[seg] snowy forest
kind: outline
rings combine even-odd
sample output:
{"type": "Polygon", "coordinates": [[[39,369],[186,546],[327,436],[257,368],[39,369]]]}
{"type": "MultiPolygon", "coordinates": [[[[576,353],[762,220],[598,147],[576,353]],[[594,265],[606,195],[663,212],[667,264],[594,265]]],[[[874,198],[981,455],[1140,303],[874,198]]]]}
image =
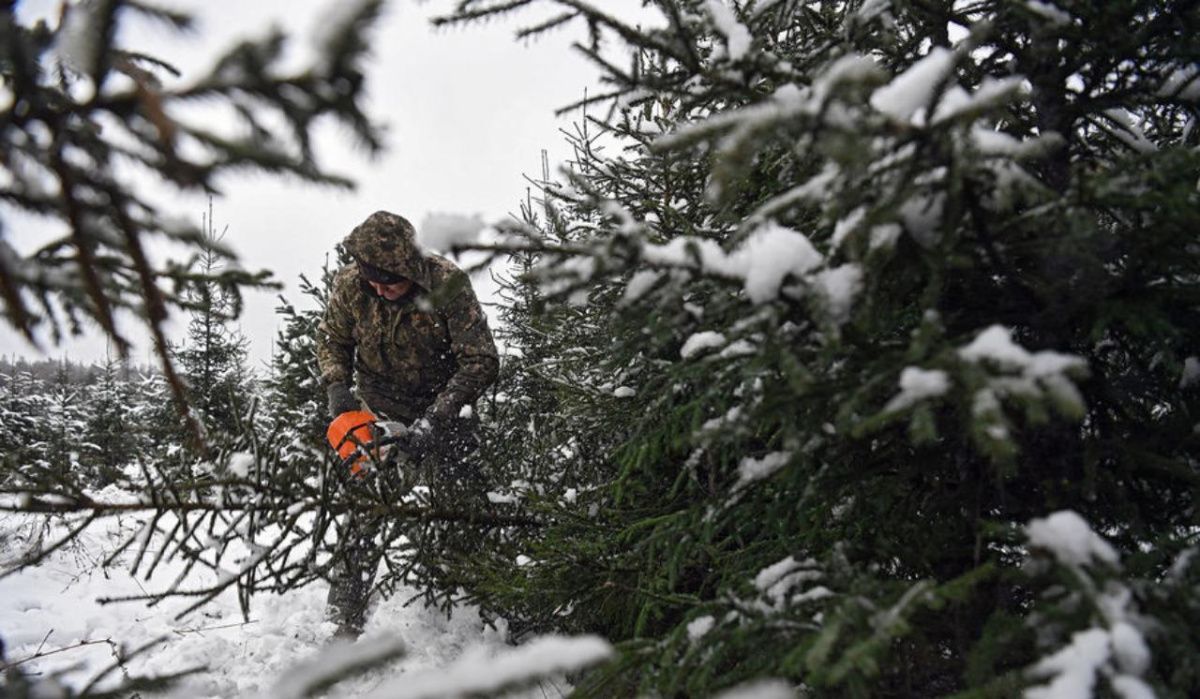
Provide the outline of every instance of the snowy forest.
{"type": "Polygon", "coordinates": [[[455,235],[456,247],[501,284],[490,322],[503,350],[499,379],[476,404],[486,496],[431,479],[391,451],[354,481],[324,440],[328,417],[313,341],[339,257],[278,307],[281,327],[269,370],[251,371],[237,324],[243,291],[272,283],[232,257],[213,216],[185,223],[145,199],[117,165],[133,165],[178,188],[206,192],[223,171],[248,170],[348,186],[318,166],[313,124],[335,121],[358,147],[382,148],[377,117],[362,108],[380,0],[342,3],[321,36],[317,63],[294,73],[280,66],[282,36],[245,42],[181,87],[164,87],[171,60],[117,44],[115,26],[131,13],[183,28],[188,16],[137,1],[98,0],[74,5],[58,25],[22,26],[8,4],[0,9],[0,202],[65,224],[63,237],[27,256],[15,251],[0,220],[0,287],[6,323],[30,337],[89,328],[109,338],[113,359],[82,377],[63,366],[46,377],[6,362],[0,376],[0,585],[70,556],[91,576],[134,575],[145,584],[110,602],[131,616],[166,603],[182,617],[235,626],[258,609],[281,649],[272,659],[202,650],[158,657],[193,638],[181,634],[135,648],[111,631],[97,667],[69,668],[70,652],[48,655],[48,629],[25,627],[8,599],[0,600],[1,696],[211,695],[432,697],[509,695],[560,696],[1180,698],[1200,695],[1200,23],[1196,0],[644,0],[648,20],[628,21],[594,0],[453,0],[436,22],[468,31],[568,32],[604,76],[577,105],[566,167],[538,178],[514,217],[455,235]],[[339,560],[338,529],[348,514],[380,521],[377,638],[337,644],[308,605],[339,560]],[[227,106],[238,122],[233,136],[186,118],[195,101],[227,106]],[[127,315],[153,343],[156,366],[130,367],[127,315]],[[167,240],[191,257],[157,266],[146,247],[167,240]],[[172,343],[163,332],[166,317],[188,318],[187,338],[172,343]],[[238,688],[227,678],[270,674],[238,688]]]}

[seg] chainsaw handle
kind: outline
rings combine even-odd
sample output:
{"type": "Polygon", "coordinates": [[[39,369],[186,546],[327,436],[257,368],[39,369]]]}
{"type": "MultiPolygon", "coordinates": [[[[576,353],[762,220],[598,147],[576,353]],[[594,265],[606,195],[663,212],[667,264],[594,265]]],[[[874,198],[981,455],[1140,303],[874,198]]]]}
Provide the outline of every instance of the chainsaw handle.
{"type": "MultiPolygon", "coordinates": [[[[399,452],[408,455],[405,449],[408,439],[408,435],[396,435],[382,437],[361,445],[343,457],[340,462],[340,468],[348,470],[352,477],[365,478],[367,474],[364,466],[367,461],[386,461],[391,459],[379,459],[384,449],[390,446],[400,445],[399,452]]],[[[390,456],[394,452],[388,452],[390,456]]]]}

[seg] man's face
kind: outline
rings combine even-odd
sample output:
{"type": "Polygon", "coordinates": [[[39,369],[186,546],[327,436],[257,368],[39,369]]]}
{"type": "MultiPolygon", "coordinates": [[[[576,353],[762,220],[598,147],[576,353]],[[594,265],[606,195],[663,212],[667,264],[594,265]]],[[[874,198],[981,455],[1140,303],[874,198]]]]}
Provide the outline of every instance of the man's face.
{"type": "Polygon", "coordinates": [[[406,295],[410,290],[413,284],[412,280],[405,279],[396,283],[382,283],[368,280],[367,282],[377,295],[389,301],[395,301],[406,295]]]}

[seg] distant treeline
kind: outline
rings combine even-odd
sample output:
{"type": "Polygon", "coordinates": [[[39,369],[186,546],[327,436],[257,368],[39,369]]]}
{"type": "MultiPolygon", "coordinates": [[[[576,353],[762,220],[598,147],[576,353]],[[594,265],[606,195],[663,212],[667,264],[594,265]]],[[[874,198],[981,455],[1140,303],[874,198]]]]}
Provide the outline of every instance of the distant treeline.
{"type": "MultiPolygon", "coordinates": [[[[0,373],[10,377],[20,373],[25,373],[39,380],[48,382],[57,380],[74,385],[89,385],[95,383],[104,371],[104,362],[85,363],[65,358],[49,358],[33,360],[23,357],[10,354],[0,358],[0,373]]],[[[121,380],[130,382],[135,376],[157,373],[156,368],[127,361],[113,360],[121,380]]]]}

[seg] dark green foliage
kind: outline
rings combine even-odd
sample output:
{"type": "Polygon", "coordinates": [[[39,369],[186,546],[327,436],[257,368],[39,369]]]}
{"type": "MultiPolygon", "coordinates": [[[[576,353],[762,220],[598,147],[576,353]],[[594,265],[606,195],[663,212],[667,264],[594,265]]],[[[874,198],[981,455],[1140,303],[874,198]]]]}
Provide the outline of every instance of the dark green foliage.
{"type": "Polygon", "coordinates": [[[222,260],[211,251],[222,244],[228,228],[216,230],[210,201],[203,228],[209,249],[197,258],[195,273],[197,278],[189,285],[185,296],[190,317],[187,338],[171,350],[186,386],[189,404],[198,415],[207,434],[227,437],[236,433],[242,416],[248,407],[247,397],[252,394],[252,377],[246,363],[248,340],[231,323],[237,317],[236,299],[211,280],[223,266],[222,260]]]}
{"type": "Polygon", "coordinates": [[[122,362],[110,356],[102,366],[102,372],[92,387],[87,401],[86,422],[83,450],[81,459],[97,487],[102,487],[117,480],[123,467],[132,462],[139,451],[141,426],[130,418],[134,392],[127,366],[122,362]]]}
{"type": "MultiPolygon", "coordinates": [[[[506,246],[528,270],[511,288],[509,355],[493,414],[498,442],[487,461],[524,490],[523,505],[548,526],[514,534],[493,559],[462,569],[479,577],[468,592],[518,627],[596,632],[622,644],[623,658],[579,685],[583,695],[703,695],[756,678],[780,677],[816,696],[1009,696],[1056,679],[1037,663],[1083,638],[1116,648],[1126,624],[1151,647],[1151,664],[1110,656],[1094,669],[1098,688],[1144,681],[1163,697],[1195,694],[1195,606],[1185,600],[1197,529],[1200,309],[1200,154],[1199,11],[1195,2],[1025,3],[734,3],[749,43],[706,2],[656,1],[650,30],[624,23],[589,4],[545,0],[592,29],[584,51],[597,58],[615,100],[606,116],[587,120],[613,153],[583,143],[563,186],[547,186],[545,216],[528,219],[506,246]],[[1074,562],[1028,549],[1031,521],[1069,509],[1114,546],[1120,563],[1074,562]],[[614,62],[615,46],[629,50],[628,66],[614,62]]],[[[499,13],[511,4],[466,1],[452,22],[499,13]]]]}
{"type": "Polygon", "coordinates": [[[181,454],[184,444],[178,412],[171,403],[171,390],[165,378],[159,373],[152,371],[142,371],[132,378],[133,404],[129,417],[135,428],[135,438],[140,453],[146,456],[139,461],[156,462],[164,458],[181,454]]]}
{"type": "Polygon", "coordinates": [[[309,307],[302,310],[281,296],[276,312],[284,320],[275,343],[271,372],[264,384],[264,396],[268,408],[264,417],[271,421],[273,427],[305,443],[321,456],[325,455],[324,431],[328,423],[325,392],[321,384],[315,353],[315,340],[318,326],[328,300],[334,271],[351,260],[339,246],[336,263],[332,269],[327,262],[321,271],[319,283],[315,284],[302,274],[299,281],[301,293],[306,297],[309,307]]]}
{"type": "Polygon", "coordinates": [[[85,438],[86,422],[81,389],[71,381],[64,361],[52,381],[47,385],[43,406],[33,414],[40,415],[40,428],[30,447],[37,456],[38,466],[59,474],[67,474],[78,468],[82,442],[85,438]]]}
{"type": "Polygon", "coordinates": [[[38,464],[47,469],[51,463],[62,473],[68,473],[94,485],[101,484],[111,470],[129,461],[136,445],[120,436],[129,427],[121,422],[130,406],[132,390],[127,371],[115,359],[98,366],[84,366],[64,358],[56,360],[0,362],[0,454],[8,467],[19,470],[38,464]]]}
{"type": "Polygon", "coordinates": [[[34,447],[41,438],[41,431],[46,409],[45,386],[29,373],[11,366],[8,372],[0,374],[0,450],[5,470],[4,481],[12,478],[13,472],[21,468],[28,468],[29,463],[39,456],[34,447]]]}
{"type": "MultiPolygon", "coordinates": [[[[723,16],[724,3],[670,0],[649,3],[658,21],[639,29],[578,0],[460,0],[458,22],[539,3],[563,13],[531,34],[580,19],[590,30],[583,48],[605,70],[607,114],[589,117],[574,136],[575,162],[498,248],[513,255],[504,318],[507,353],[500,385],[481,407],[488,437],[479,457],[494,501],[486,504],[451,489],[411,489],[425,475],[406,471],[347,489],[330,461],[281,436],[320,413],[305,371],[304,333],[315,317],[292,313],[277,379],[280,410],[221,444],[204,479],[170,482],[160,461],[147,466],[147,482],[167,486],[123,507],[149,512],[164,541],[199,569],[219,569],[229,551],[190,551],[187,541],[253,539],[256,555],[211,588],[187,591],[200,601],[236,584],[241,594],[292,589],[326,573],[332,518],[350,512],[387,518],[384,587],[413,581],[430,602],[464,596],[508,620],[515,636],[544,631],[597,632],[619,644],[620,657],[575,685],[583,696],[707,696],[748,681],[778,677],[808,697],[1036,696],[1073,671],[1101,692],[1185,697],[1200,693],[1196,554],[1200,391],[1200,246],[1197,3],[1144,0],[1102,3],[747,2],[723,16]],[[1071,651],[1095,663],[1060,662],[1071,651]]],[[[115,509],[66,484],[31,477],[4,490],[33,495],[26,509],[87,517],[115,509]]],[[[155,565],[144,541],[141,546],[137,565],[155,565]]]]}

